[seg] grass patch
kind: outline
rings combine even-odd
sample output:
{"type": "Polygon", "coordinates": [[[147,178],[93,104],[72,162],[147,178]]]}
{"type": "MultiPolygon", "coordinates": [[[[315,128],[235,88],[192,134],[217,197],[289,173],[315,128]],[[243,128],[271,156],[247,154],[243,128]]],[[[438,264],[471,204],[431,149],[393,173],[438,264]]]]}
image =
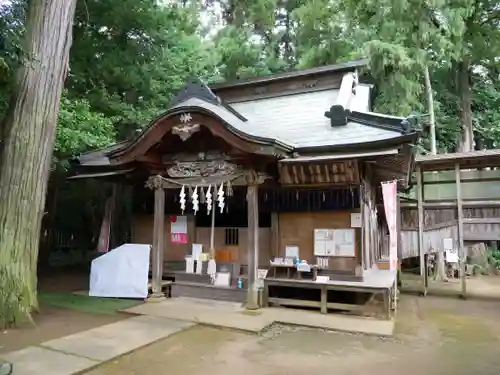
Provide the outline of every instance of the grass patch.
{"type": "Polygon", "coordinates": [[[89,313],[104,314],[111,315],[116,314],[121,310],[133,307],[141,303],[143,301],[127,299],[105,298],[92,297],[83,295],[78,295],[70,293],[56,292],[39,292],[38,297],[40,305],[63,308],[89,313]]]}

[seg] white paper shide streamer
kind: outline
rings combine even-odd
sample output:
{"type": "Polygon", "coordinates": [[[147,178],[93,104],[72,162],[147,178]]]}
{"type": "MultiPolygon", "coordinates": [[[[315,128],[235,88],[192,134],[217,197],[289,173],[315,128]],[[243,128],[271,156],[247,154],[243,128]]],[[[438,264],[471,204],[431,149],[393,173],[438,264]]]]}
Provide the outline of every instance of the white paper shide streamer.
{"type": "Polygon", "coordinates": [[[225,205],[224,190],[223,188],[224,186],[222,182],[221,184],[217,194],[218,207],[219,207],[221,213],[223,213],[223,210],[225,205]]]}
{"type": "Polygon", "coordinates": [[[183,215],[186,207],[186,201],[185,186],[183,185],[181,189],[179,197],[180,197],[180,207],[183,215]]]}
{"type": "Polygon", "coordinates": [[[196,186],[194,190],[191,198],[192,200],[193,209],[195,216],[199,209],[199,203],[198,186],[196,186]]]}
{"type": "Polygon", "coordinates": [[[205,194],[206,203],[207,207],[207,214],[211,214],[210,213],[212,209],[213,199],[212,201],[211,185],[209,185],[205,194]]]}
{"type": "Polygon", "coordinates": [[[195,186],[192,193],[193,194],[186,192],[186,186],[183,184],[179,196],[179,201],[181,210],[183,215],[186,208],[187,199],[191,199],[192,207],[195,215],[198,212],[200,207],[200,195],[204,198],[204,202],[201,203],[206,203],[207,214],[210,214],[213,209],[214,201],[214,197],[221,214],[225,207],[225,200],[224,183],[222,182],[217,190],[217,185],[209,185],[205,193],[203,190],[203,186],[195,186]]]}

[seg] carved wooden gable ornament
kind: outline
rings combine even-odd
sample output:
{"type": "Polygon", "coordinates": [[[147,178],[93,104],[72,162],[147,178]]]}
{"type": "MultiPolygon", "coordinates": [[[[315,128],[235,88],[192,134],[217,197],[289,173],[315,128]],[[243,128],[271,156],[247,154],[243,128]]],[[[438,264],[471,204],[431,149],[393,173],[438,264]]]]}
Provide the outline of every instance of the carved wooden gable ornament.
{"type": "Polygon", "coordinates": [[[176,125],[172,128],[172,134],[177,135],[181,138],[182,141],[185,141],[191,137],[195,133],[200,129],[200,124],[196,123],[192,123],[192,117],[190,113],[185,113],[180,116],[180,124],[176,125]]]}
{"type": "Polygon", "coordinates": [[[179,155],[179,160],[171,167],[167,169],[168,175],[173,178],[206,177],[220,177],[218,178],[229,176],[240,171],[237,165],[227,161],[227,155],[213,151],[215,152],[200,153],[197,155],[179,155]]]}

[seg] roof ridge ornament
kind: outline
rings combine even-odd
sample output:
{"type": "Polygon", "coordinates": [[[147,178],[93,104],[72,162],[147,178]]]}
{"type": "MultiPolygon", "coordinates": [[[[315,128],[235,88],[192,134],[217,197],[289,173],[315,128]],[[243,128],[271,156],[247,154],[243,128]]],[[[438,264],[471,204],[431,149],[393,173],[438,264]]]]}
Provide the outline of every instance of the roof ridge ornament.
{"type": "Polygon", "coordinates": [[[215,105],[219,105],[221,101],[219,97],[213,93],[206,83],[202,81],[199,77],[194,77],[189,79],[187,84],[182,87],[177,93],[170,104],[170,108],[171,107],[175,106],[191,98],[197,98],[215,105]]]}
{"type": "Polygon", "coordinates": [[[324,116],[330,119],[330,123],[332,127],[344,126],[347,124],[350,111],[344,108],[342,105],[336,104],[331,107],[330,110],[325,112],[324,116]]]}

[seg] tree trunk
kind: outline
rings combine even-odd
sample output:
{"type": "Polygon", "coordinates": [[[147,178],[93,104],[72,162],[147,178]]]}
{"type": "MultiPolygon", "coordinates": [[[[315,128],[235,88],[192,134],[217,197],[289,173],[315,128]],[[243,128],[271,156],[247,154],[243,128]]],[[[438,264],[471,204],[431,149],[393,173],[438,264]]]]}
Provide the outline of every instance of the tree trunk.
{"type": "Polygon", "coordinates": [[[472,99],[471,94],[470,71],[470,66],[468,61],[464,59],[465,60],[458,64],[458,84],[461,110],[460,117],[462,127],[461,132],[461,138],[460,151],[465,152],[474,150],[474,141],[472,115],[472,99]]]}
{"type": "Polygon", "coordinates": [[[435,155],[437,153],[436,138],[436,127],[435,120],[434,101],[433,94],[428,65],[426,64],[424,68],[425,91],[426,91],[427,100],[429,116],[430,134],[430,142],[431,154],[435,155]]]}
{"type": "Polygon", "coordinates": [[[67,70],[72,34],[72,26],[76,0],[30,0],[28,10],[24,49],[28,58],[18,72],[13,97],[2,126],[5,131],[0,158],[0,326],[12,325],[24,318],[31,319],[31,311],[37,308],[37,278],[36,271],[41,220],[43,216],[46,190],[55,138],[55,134],[61,95],[67,70]]]}
{"type": "MultiPolygon", "coordinates": [[[[429,116],[431,153],[433,155],[437,154],[436,137],[436,129],[435,118],[434,103],[433,92],[430,78],[429,69],[427,63],[424,68],[425,91],[426,91],[427,100],[429,116]]],[[[445,268],[445,264],[444,253],[438,250],[436,260],[436,276],[439,281],[443,281],[446,279],[445,268]]]]}

